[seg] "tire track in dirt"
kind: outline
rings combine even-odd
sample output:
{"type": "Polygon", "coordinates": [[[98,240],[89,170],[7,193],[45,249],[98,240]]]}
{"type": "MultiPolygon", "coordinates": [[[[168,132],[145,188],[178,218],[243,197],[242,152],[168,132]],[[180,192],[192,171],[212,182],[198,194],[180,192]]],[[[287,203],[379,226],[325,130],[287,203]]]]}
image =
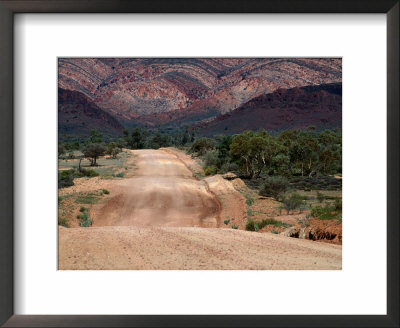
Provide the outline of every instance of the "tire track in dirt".
{"type": "Polygon", "coordinates": [[[217,227],[220,227],[221,225],[221,218],[222,208],[222,204],[217,195],[211,190],[209,185],[207,181],[203,180],[202,181],[205,186],[207,191],[213,196],[218,206],[218,211],[216,219],[217,219],[217,227]]]}
{"type": "Polygon", "coordinates": [[[211,190],[209,185],[207,181],[199,179],[199,178],[195,176],[195,170],[193,169],[184,161],[174,152],[169,149],[166,148],[161,150],[176,157],[176,159],[180,161],[192,174],[193,175],[193,179],[203,182],[205,186],[207,191],[213,196],[215,200],[218,205],[217,222],[217,227],[221,227],[221,220],[222,204],[217,195],[211,190]]]}
{"type": "Polygon", "coordinates": [[[342,246],[289,238],[283,236],[228,229],[181,227],[149,227],[145,228],[122,226],[116,227],[78,228],[71,229],[60,227],[59,232],[60,243],[59,252],[59,270],[91,269],[138,270],[231,270],[287,270],[316,270],[340,270],[342,266],[341,259],[342,246]]]}
{"type": "Polygon", "coordinates": [[[132,178],[115,181],[117,185],[113,190],[112,196],[105,202],[95,205],[92,211],[95,226],[172,226],[217,227],[220,223],[221,203],[205,181],[196,179],[191,168],[180,158],[174,154],[163,150],[135,150],[137,170],[132,178]]]}

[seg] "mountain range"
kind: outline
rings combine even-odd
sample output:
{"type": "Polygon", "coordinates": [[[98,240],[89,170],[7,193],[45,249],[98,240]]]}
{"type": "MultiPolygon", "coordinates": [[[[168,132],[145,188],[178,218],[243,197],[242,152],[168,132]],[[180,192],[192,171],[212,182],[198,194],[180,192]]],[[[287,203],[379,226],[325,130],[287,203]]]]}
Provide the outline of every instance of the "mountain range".
{"type": "Polygon", "coordinates": [[[341,127],[341,98],[342,62],[340,58],[59,58],[58,67],[59,109],[59,129],[60,133],[83,134],[93,127],[119,134],[124,127],[140,126],[155,127],[194,127],[204,134],[239,132],[246,128],[256,129],[263,128],[274,130],[312,125],[331,127],[341,127]],[[81,113],[70,114],[71,109],[81,113]]]}

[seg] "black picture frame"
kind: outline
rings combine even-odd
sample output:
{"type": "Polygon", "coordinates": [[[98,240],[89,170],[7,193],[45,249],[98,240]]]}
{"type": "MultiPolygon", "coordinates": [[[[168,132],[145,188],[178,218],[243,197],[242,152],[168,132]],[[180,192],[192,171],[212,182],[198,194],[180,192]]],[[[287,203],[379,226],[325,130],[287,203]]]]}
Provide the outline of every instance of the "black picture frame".
{"type": "Polygon", "coordinates": [[[162,326],[193,327],[203,326],[264,327],[399,327],[399,145],[399,0],[214,0],[191,1],[179,0],[79,0],[30,0],[26,1],[14,0],[0,0],[0,150],[0,185],[0,323],[6,327],[138,327],[162,326]],[[148,316],[58,315],[14,315],[13,280],[13,200],[14,152],[13,135],[19,131],[13,128],[13,19],[15,13],[385,13],[387,17],[387,315],[322,315],[283,316],[278,315],[226,316],[222,315],[204,316],[152,315],[148,316]]]}

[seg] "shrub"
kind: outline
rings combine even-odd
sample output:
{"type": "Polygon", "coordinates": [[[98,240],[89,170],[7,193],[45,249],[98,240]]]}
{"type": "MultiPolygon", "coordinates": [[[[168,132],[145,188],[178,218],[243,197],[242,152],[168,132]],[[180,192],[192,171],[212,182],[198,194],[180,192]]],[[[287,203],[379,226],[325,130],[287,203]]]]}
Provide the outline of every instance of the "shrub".
{"type": "Polygon", "coordinates": [[[317,192],[317,199],[319,203],[322,203],[325,199],[325,197],[321,192],[317,192]]]}
{"type": "Polygon", "coordinates": [[[84,207],[80,207],[80,212],[82,212],[86,211],[86,208],[84,207]]]}
{"type": "Polygon", "coordinates": [[[189,150],[189,153],[198,154],[196,155],[200,156],[204,155],[207,151],[212,150],[215,148],[215,143],[213,139],[205,138],[196,139],[189,150]]]}
{"type": "Polygon", "coordinates": [[[195,172],[194,175],[195,178],[200,179],[204,177],[204,174],[201,172],[195,172]]]}
{"type": "Polygon", "coordinates": [[[88,170],[84,169],[79,170],[73,169],[69,169],[71,170],[64,170],[60,172],[59,171],[58,180],[58,188],[62,188],[72,186],[74,185],[73,179],[87,176],[85,177],[94,177],[99,175],[97,172],[91,169],[88,170]]]}
{"type": "Polygon", "coordinates": [[[274,234],[279,234],[279,232],[275,230],[270,231],[274,234]]]}
{"type": "Polygon", "coordinates": [[[93,223],[93,221],[90,217],[88,212],[84,212],[82,215],[78,215],[78,219],[80,219],[80,221],[79,225],[82,227],[88,227],[92,225],[93,223]]]}
{"type": "Polygon", "coordinates": [[[58,219],[58,225],[64,226],[65,227],[69,227],[69,223],[67,218],[59,216],[58,219]]]}
{"type": "Polygon", "coordinates": [[[224,224],[227,225],[229,224],[230,220],[228,219],[229,220],[224,220],[224,224]]]}
{"type": "Polygon", "coordinates": [[[66,149],[64,145],[60,144],[58,144],[58,158],[60,158],[66,153],[66,149]]]}
{"type": "Polygon", "coordinates": [[[316,218],[320,220],[325,220],[338,219],[339,215],[341,215],[341,210],[337,210],[335,206],[333,206],[325,205],[324,207],[320,206],[316,206],[311,209],[311,216],[316,218]]]}
{"type": "Polygon", "coordinates": [[[211,175],[217,174],[218,172],[218,168],[214,166],[208,166],[210,167],[206,167],[204,170],[206,176],[211,175]]]}
{"type": "Polygon", "coordinates": [[[334,207],[335,205],[335,210],[340,211],[342,211],[342,199],[340,198],[336,198],[335,200],[334,207]]]}
{"type": "Polygon", "coordinates": [[[253,205],[254,201],[254,199],[249,195],[245,195],[246,200],[246,204],[249,206],[253,205]]]}
{"type": "Polygon", "coordinates": [[[311,206],[303,202],[298,208],[300,213],[304,212],[303,211],[308,209],[312,207],[311,206]]]}
{"type": "Polygon", "coordinates": [[[342,179],[337,179],[331,176],[315,176],[313,177],[300,177],[292,178],[290,182],[296,189],[311,190],[311,189],[316,190],[332,190],[341,189],[342,185],[342,179]]]}
{"type": "Polygon", "coordinates": [[[297,193],[293,193],[289,196],[285,196],[283,199],[283,207],[287,210],[287,214],[289,214],[291,210],[297,209],[298,208],[303,204],[303,200],[301,196],[297,193]]]}
{"type": "Polygon", "coordinates": [[[239,170],[238,164],[229,162],[228,163],[224,163],[221,167],[221,172],[224,173],[231,172],[235,172],[239,170]]]}
{"type": "Polygon", "coordinates": [[[250,216],[254,216],[254,212],[250,209],[247,210],[247,215],[250,216]]]}
{"type": "Polygon", "coordinates": [[[58,175],[58,188],[62,188],[72,186],[74,185],[73,178],[74,180],[74,170],[72,169],[70,170],[65,170],[61,171],[58,175]]]}
{"type": "Polygon", "coordinates": [[[107,194],[107,195],[111,193],[106,189],[102,189],[103,194],[107,194]]]}
{"type": "Polygon", "coordinates": [[[93,204],[97,202],[100,199],[99,196],[91,194],[87,194],[89,195],[80,195],[75,199],[76,203],[81,204],[93,204]]]}
{"type": "Polygon", "coordinates": [[[238,229],[238,225],[232,225],[232,229],[238,229]]]}
{"type": "Polygon", "coordinates": [[[263,196],[272,197],[277,200],[279,200],[282,194],[283,194],[287,191],[289,187],[289,183],[287,179],[285,177],[279,176],[271,176],[266,179],[259,192],[259,194],[263,196]]]}
{"type": "Polygon", "coordinates": [[[107,146],[107,148],[105,152],[105,154],[110,155],[114,160],[121,151],[121,148],[119,147],[118,146],[116,142],[110,142],[107,146]]]}
{"type": "Polygon", "coordinates": [[[207,151],[203,157],[203,159],[206,167],[207,166],[213,166],[218,167],[219,161],[217,152],[213,151],[207,151]]]}
{"type": "Polygon", "coordinates": [[[266,226],[271,225],[275,226],[276,227],[281,228],[279,227],[286,228],[290,226],[291,225],[284,223],[284,222],[273,219],[263,219],[262,221],[258,223],[258,225],[261,229],[266,226]]]}
{"type": "Polygon", "coordinates": [[[297,219],[297,220],[301,225],[302,228],[309,227],[310,225],[310,220],[311,216],[309,215],[308,215],[303,219],[297,219]]]}
{"type": "Polygon", "coordinates": [[[312,206],[311,212],[311,216],[315,217],[319,217],[321,215],[325,212],[323,207],[321,206],[314,206],[313,208],[312,206]]]}
{"type": "Polygon", "coordinates": [[[125,174],[123,172],[119,172],[121,173],[113,174],[113,177],[118,177],[120,178],[124,177],[125,174]]]}
{"type": "Polygon", "coordinates": [[[258,223],[254,223],[254,231],[257,232],[258,232],[260,228],[259,229],[258,223]]]}
{"type": "Polygon", "coordinates": [[[255,231],[255,222],[252,220],[248,220],[248,221],[245,228],[246,228],[247,231],[255,231]]]}
{"type": "Polygon", "coordinates": [[[95,177],[99,175],[97,172],[92,169],[85,169],[81,168],[80,170],[75,170],[74,175],[76,178],[83,177],[95,177]]]}
{"type": "Polygon", "coordinates": [[[92,169],[85,169],[80,171],[83,171],[84,176],[89,177],[94,177],[99,176],[99,173],[95,171],[92,169]]]}
{"type": "Polygon", "coordinates": [[[272,225],[278,228],[286,228],[292,226],[290,225],[285,223],[274,219],[263,219],[262,221],[258,222],[249,219],[246,225],[246,230],[249,231],[258,231],[266,226],[271,225],[272,225]]]}

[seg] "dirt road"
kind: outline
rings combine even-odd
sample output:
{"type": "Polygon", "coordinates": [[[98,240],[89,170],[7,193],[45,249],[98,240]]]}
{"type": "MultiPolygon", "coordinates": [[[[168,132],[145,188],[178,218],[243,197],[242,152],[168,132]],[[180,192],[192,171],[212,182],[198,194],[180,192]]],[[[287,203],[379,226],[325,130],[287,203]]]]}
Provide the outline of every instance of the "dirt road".
{"type": "Polygon", "coordinates": [[[341,269],[341,246],[291,238],[278,235],[266,234],[230,229],[161,227],[145,228],[121,226],[119,227],[78,228],[72,229],[60,227],[59,269],[158,269],[176,270],[181,269],[225,270],[240,269],[244,270],[261,269],[272,269],[276,270],[293,269],[341,269]]]}
{"type": "Polygon", "coordinates": [[[93,209],[94,226],[170,226],[215,227],[219,225],[220,204],[217,198],[209,189],[206,181],[195,179],[189,168],[177,156],[162,150],[135,150],[137,170],[134,177],[118,181],[112,193],[112,197],[104,204],[100,204],[93,209]]]}
{"type": "Polygon", "coordinates": [[[342,246],[297,239],[269,233],[259,233],[233,229],[220,221],[229,218],[233,221],[246,216],[246,206],[244,197],[232,187],[232,183],[216,175],[205,179],[196,179],[193,174],[197,164],[189,156],[172,149],[158,150],[135,150],[135,172],[127,171],[129,178],[109,180],[99,180],[98,183],[105,183],[111,194],[92,208],[91,213],[94,223],[90,228],[69,228],[59,227],[59,269],[73,270],[78,269],[165,269],[169,270],[184,269],[230,270],[235,269],[341,269],[342,246]]]}

